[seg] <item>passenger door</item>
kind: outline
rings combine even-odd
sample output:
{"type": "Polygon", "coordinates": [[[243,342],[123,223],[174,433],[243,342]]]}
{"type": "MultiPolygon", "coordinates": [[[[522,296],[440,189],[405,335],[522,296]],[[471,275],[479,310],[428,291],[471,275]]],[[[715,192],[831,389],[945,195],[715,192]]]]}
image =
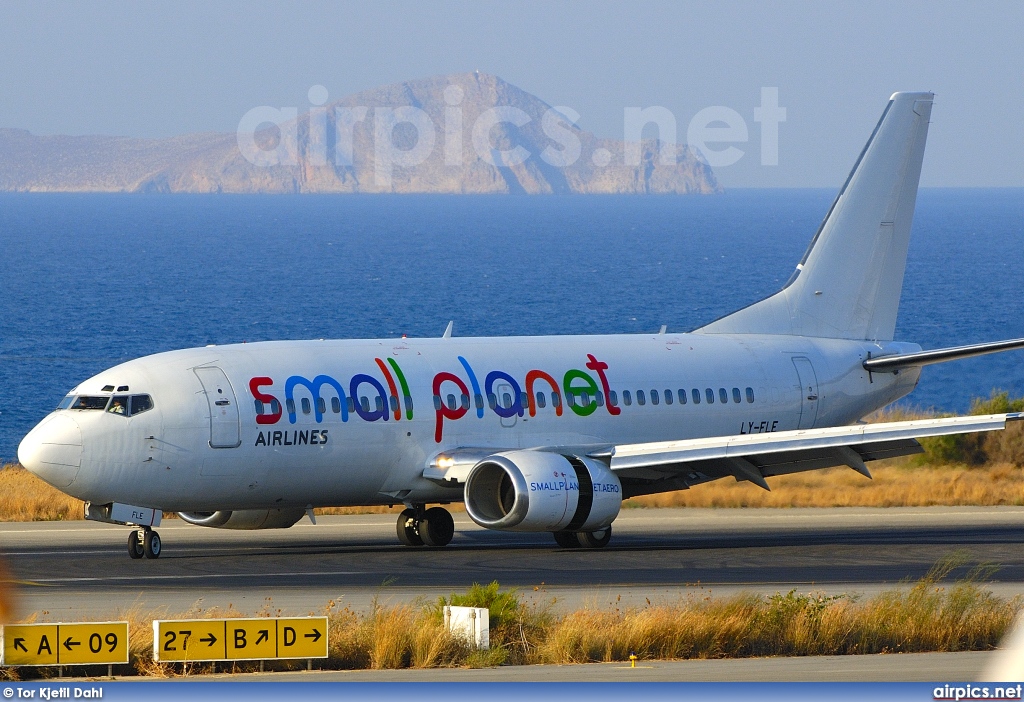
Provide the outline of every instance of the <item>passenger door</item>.
{"type": "Polygon", "coordinates": [[[234,392],[224,372],[218,367],[208,366],[193,369],[197,376],[204,390],[210,413],[210,447],[215,448],[235,448],[241,445],[239,418],[239,413],[234,392]]]}

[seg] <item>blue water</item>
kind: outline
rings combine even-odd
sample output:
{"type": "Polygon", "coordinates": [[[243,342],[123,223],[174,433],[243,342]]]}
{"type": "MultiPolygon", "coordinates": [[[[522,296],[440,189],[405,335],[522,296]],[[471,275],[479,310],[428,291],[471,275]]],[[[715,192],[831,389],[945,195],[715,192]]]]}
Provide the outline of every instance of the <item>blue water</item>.
{"type": "MultiPolygon", "coordinates": [[[[77,382],[125,359],[181,347],[283,338],[438,336],[453,318],[457,335],[625,333],[691,329],[775,291],[788,278],[835,194],[832,190],[741,190],[714,197],[186,196],[0,194],[0,458],[14,458],[18,441],[77,382]]],[[[924,190],[919,198],[897,335],[927,348],[1024,336],[1024,190],[924,190]]],[[[1024,396],[1024,351],[927,368],[910,403],[959,411],[997,387],[1024,396]]]]}

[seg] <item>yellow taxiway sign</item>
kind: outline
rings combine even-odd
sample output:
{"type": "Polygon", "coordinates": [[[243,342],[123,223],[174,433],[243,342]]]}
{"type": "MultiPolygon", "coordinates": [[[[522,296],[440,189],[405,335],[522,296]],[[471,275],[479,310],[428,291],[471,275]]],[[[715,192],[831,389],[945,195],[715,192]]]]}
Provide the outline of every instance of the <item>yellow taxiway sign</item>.
{"type": "Polygon", "coordinates": [[[176,620],[154,620],[154,659],[161,662],[178,661],[263,660],[294,658],[298,659],[327,658],[328,651],[327,617],[302,617],[298,618],[259,618],[176,620]]]}
{"type": "Polygon", "coordinates": [[[122,664],[128,662],[128,622],[98,622],[94,623],[71,623],[8,625],[4,626],[0,635],[3,641],[0,665],[11,666],[39,666],[93,664],[122,664]]]}

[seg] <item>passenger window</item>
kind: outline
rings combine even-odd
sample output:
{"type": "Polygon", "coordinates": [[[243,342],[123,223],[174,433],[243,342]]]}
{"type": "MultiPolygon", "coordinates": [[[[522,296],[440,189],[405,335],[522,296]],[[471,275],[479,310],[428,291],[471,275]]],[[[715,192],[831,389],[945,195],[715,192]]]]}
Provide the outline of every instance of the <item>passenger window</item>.
{"type": "Polygon", "coordinates": [[[107,411],[111,413],[127,416],[127,412],[128,396],[114,396],[111,400],[110,405],[107,411]]]}
{"type": "Polygon", "coordinates": [[[754,397],[754,393],[753,388],[747,386],[746,391],[746,399],[748,403],[753,403],[755,398],[754,397]]]}
{"type": "Polygon", "coordinates": [[[692,397],[694,405],[700,404],[701,400],[701,395],[698,389],[694,388],[692,391],[692,397]]]}
{"type": "Polygon", "coordinates": [[[255,410],[257,415],[261,415],[264,414],[264,404],[261,400],[257,399],[254,402],[255,410]]]}
{"type": "Polygon", "coordinates": [[[589,393],[584,392],[580,394],[580,402],[582,407],[588,407],[591,403],[591,399],[589,393]]]}
{"type": "Polygon", "coordinates": [[[441,403],[441,399],[439,395],[434,395],[433,397],[434,407],[435,405],[435,410],[440,410],[442,406],[441,403]]]}
{"type": "Polygon", "coordinates": [[[413,401],[411,396],[405,394],[404,399],[407,412],[413,412],[413,401]]]}
{"type": "Polygon", "coordinates": [[[384,403],[382,398],[379,395],[374,398],[375,400],[375,408],[376,412],[380,413],[384,411],[384,403]]]}
{"type": "Polygon", "coordinates": [[[537,407],[542,408],[546,407],[546,400],[544,392],[536,392],[536,401],[537,407]]]}
{"type": "Polygon", "coordinates": [[[520,406],[524,408],[528,406],[529,402],[529,398],[526,392],[520,392],[520,406]]]}
{"type": "Polygon", "coordinates": [[[596,402],[599,407],[603,407],[605,403],[604,395],[601,391],[597,391],[595,395],[596,402]]]}
{"type": "Polygon", "coordinates": [[[645,394],[643,390],[637,390],[636,393],[637,404],[642,406],[646,404],[646,399],[645,394]]]}
{"type": "MultiPolygon", "coordinates": [[[[355,412],[355,397],[348,397],[347,400],[348,411],[351,413],[355,412]]],[[[440,398],[437,396],[435,396],[435,403],[438,409],[440,408],[440,398]]]]}
{"type": "Polygon", "coordinates": [[[722,404],[727,404],[729,401],[729,396],[727,390],[724,388],[719,388],[719,398],[722,404]]]}
{"type": "Polygon", "coordinates": [[[79,396],[72,405],[70,409],[87,410],[102,410],[106,408],[109,398],[105,396],[79,396]]]}
{"type": "Polygon", "coordinates": [[[488,398],[488,402],[490,409],[494,410],[497,405],[497,396],[493,393],[488,393],[487,398],[488,398]]]}
{"type": "Polygon", "coordinates": [[[568,394],[567,395],[567,404],[571,407],[577,406],[576,405],[576,399],[574,394],[570,393],[568,394]]]}
{"type": "Polygon", "coordinates": [[[677,393],[679,404],[683,405],[687,404],[687,392],[683,389],[678,389],[677,393]]]}
{"type": "Polygon", "coordinates": [[[449,410],[456,410],[456,399],[454,394],[447,394],[447,404],[449,410]]]}
{"type": "Polygon", "coordinates": [[[652,405],[658,405],[660,401],[660,394],[658,390],[652,388],[650,395],[652,405]]]}
{"type": "Polygon", "coordinates": [[[311,404],[308,398],[302,398],[301,403],[302,413],[307,415],[311,413],[312,407],[311,409],[311,404]]]}
{"type": "Polygon", "coordinates": [[[332,400],[332,411],[336,414],[340,414],[341,410],[341,405],[340,398],[334,397],[332,400]]]}
{"type": "Polygon", "coordinates": [[[608,401],[610,406],[614,407],[618,406],[618,399],[616,391],[610,389],[609,393],[609,397],[608,401]]]}
{"type": "Polygon", "coordinates": [[[326,413],[326,402],[324,398],[320,397],[321,398],[317,398],[317,406],[318,410],[321,415],[326,413]]]}
{"type": "Polygon", "coordinates": [[[271,401],[271,413],[276,414],[280,413],[281,409],[280,402],[275,399],[271,401]]]}
{"type": "Polygon", "coordinates": [[[71,405],[75,399],[73,395],[69,395],[62,399],[62,400],[56,409],[59,410],[68,409],[71,405]]]}
{"type": "Polygon", "coordinates": [[[512,397],[510,393],[506,392],[502,396],[502,403],[503,401],[502,407],[505,409],[510,409],[513,405],[512,397]]]}
{"type": "Polygon", "coordinates": [[[140,414],[153,408],[154,405],[151,396],[147,395],[133,395],[130,401],[129,416],[132,416],[140,414]]]}
{"type": "Polygon", "coordinates": [[[734,403],[741,403],[741,393],[739,388],[732,388],[732,394],[734,403]]]}
{"type": "Polygon", "coordinates": [[[712,388],[706,388],[705,393],[706,399],[708,404],[713,404],[715,400],[714,392],[712,388]]]}
{"type": "Polygon", "coordinates": [[[290,398],[286,400],[286,407],[289,414],[292,415],[296,412],[294,400],[290,398]]]}
{"type": "Polygon", "coordinates": [[[484,405],[483,396],[478,393],[474,395],[475,405],[477,409],[482,409],[484,405]]]}
{"type": "Polygon", "coordinates": [[[390,396],[389,399],[391,412],[395,412],[399,411],[399,401],[397,396],[390,396]]]}
{"type": "Polygon", "coordinates": [[[673,402],[673,394],[671,390],[667,389],[664,392],[664,397],[666,405],[671,405],[673,402]]]}
{"type": "Polygon", "coordinates": [[[632,398],[629,390],[623,390],[623,401],[626,406],[631,406],[632,402],[632,398]]]}
{"type": "Polygon", "coordinates": [[[467,410],[470,408],[470,399],[468,394],[462,394],[460,400],[461,398],[461,405],[462,409],[467,410]]]}
{"type": "Polygon", "coordinates": [[[552,392],[552,398],[551,403],[554,408],[558,408],[561,407],[561,397],[557,392],[552,392]]]}

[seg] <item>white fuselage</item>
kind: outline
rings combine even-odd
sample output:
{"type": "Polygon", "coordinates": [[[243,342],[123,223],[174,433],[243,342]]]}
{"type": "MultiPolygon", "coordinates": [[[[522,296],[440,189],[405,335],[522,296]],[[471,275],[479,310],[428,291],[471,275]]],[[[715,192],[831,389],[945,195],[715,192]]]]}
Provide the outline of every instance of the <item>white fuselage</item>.
{"type": "Polygon", "coordinates": [[[612,336],[407,339],[263,342],[173,351],[134,360],[102,372],[73,389],[76,396],[118,395],[109,386],[152,396],[154,408],[132,417],[101,410],[61,409],[52,414],[27,436],[18,452],[50,451],[59,458],[33,460],[37,474],[67,493],[94,503],[123,503],[173,511],[193,511],[460,501],[463,493],[428,481],[421,474],[437,453],[462,447],[508,449],[550,446],[586,447],[775,431],[849,424],[913,390],[920,371],[869,375],[860,365],[867,357],[919,349],[916,345],[784,336],[694,334],[612,336]],[[81,440],[52,438],[51,434],[77,435],[81,440]]]}

